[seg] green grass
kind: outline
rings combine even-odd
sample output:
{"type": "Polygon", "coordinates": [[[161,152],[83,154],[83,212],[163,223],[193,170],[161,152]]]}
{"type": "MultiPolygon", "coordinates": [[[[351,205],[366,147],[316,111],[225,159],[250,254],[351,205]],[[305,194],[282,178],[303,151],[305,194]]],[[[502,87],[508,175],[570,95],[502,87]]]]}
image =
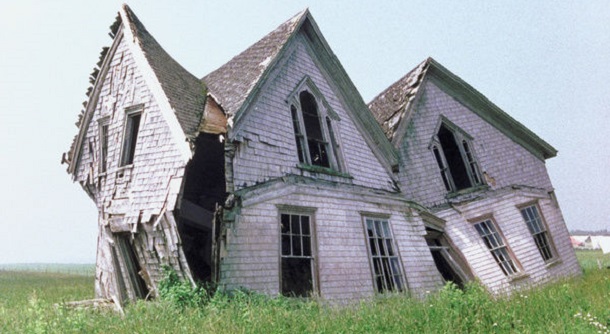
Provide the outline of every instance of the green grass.
{"type": "Polygon", "coordinates": [[[560,281],[542,288],[514,294],[509,298],[492,298],[481,287],[474,285],[463,291],[448,286],[439,293],[431,296],[425,301],[418,301],[399,295],[364,301],[354,305],[337,307],[314,301],[302,301],[285,298],[270,298],[238,291],[231,298],[220,292],[196,307],[169,301],[141,302],[126,307],[124,316],[107,311],[81,310],[69,310],[62,307],[52,307],[55,302],[93,298],[93,276],[0,271],[0,333],[246,333],[490,333],[597,333],[610,323],[610,269],[598,269],[597,260],[609,262],[610,258],[598,252],[579,252],[578,256],[584,269],[584,277],[560,281]]]}

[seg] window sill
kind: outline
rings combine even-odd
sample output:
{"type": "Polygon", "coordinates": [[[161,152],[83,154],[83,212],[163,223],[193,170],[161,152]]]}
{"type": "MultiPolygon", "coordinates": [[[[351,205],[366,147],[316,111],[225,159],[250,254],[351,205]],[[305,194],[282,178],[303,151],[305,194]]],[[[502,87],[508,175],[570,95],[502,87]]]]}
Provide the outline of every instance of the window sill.
{"type": "Polygon", "coordinates": [[[351,175],[334,170],[330,168],[313,165],[303,164],[298,164],[297,167],[302,170],[317,173],[327,174],[328,175],[341,177],[345,178],[354,179],[351,175]]]}
{"type": "Polygon", "coordinates": [[[133,164],[128,164],[130,165],[125,165],[118,168],[116,172],[116,177],[118,178],[122,178],[125,174],[125,172],[131,172],[134,166],[133,164]]]}
{"type": "Polygon", "coordinates": [[[490,187],[487,185],[480,185],[478,186],[472,187],[456,191],[448,192],[446,196],[447,199],[450,199],[459,197],[463,195],[466,195],[475,193],[488,190],[490,187]]]}
{"type": "Polygon", "coordinates": [[[508,282],[510,283],[522,280],[529,277],[530,275],[526,273],[522,272],[518,272],[520,273],[517,273],[507,277],[508,278],[508,282]]]}
{"type": "Polygon", "coordinates": [[[562,260],[558,258],[557,259],[553,259],[546,263],[546,268],[550,268],[556,266],[560,264],[562,264],[562,260]]]}

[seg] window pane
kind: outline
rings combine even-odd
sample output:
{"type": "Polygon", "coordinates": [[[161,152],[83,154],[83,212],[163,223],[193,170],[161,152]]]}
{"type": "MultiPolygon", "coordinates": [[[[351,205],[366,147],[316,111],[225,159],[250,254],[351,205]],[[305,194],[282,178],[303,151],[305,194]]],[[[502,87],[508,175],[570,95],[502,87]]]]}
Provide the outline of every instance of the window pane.
{"type": "Polygon", "coordinates": [[[291,247],[292,249],[291,242],[291,238],[290,236],[282,235],[281,239],[282,241],[282,255],[291,255],[291,247]]]}
{"type": "Polygon", "coordinates": [[[373,270],[373,278],[378,292],[391,291],[398,291],[402,290],[403,284],[403,279],[396,251],[393,242],[388,220],[376,220],[366,219],[367,236],[369,245],[370,256],[373,270]]]}
{"type": "Polygon", "coordinates": [[[301,221],[302,235],[308,235],[312,234],[310,232],[309,217],[307,216],[301,216],[301,221]]]}
{"type": "Polygon", "coordinates": [[[299,216],[297,215],[291,215],[291,233],[294,235],[299,235],[301,234],[299,216]]]}
{"type": "Polygon", "coordinates": [[[310,256],[312,255],[311,250],[311,238],[309,237],[304,237],[302,238],[303,254],[301,255],[306,256],[310,256]]]}
{"type": "Polygon", "coordinates": [[[308,258],[282,258],[281,264],[282,266],[282,295],[289,296],[306,297],[313,292],[312,260],[308,258]]]}
{"type": "Polygon", "coordinates": [[[281,233],[284,234],[288,234],[290,231],[290,216],[285,214],[282,214],[281,217],[281,233]]]}
{"type": "Polygon", "coordinates": [[[300,236],[293,236],[292,239],[292,255],[295,256],[300,256],[304,254],[302,254],[301,245],[301,240],[300,236]]]}

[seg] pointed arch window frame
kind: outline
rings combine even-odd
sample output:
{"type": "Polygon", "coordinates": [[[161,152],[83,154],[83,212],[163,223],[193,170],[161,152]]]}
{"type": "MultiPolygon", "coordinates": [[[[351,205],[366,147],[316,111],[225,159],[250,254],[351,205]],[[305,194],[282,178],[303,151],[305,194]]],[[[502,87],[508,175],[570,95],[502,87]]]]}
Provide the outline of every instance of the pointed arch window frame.
{"type": "Polygon", "coordinates": [[[449,193],[454,193],[475,188],[486,186],[482,173],[479,161],[473,144],[474,138],[445,117],[441,117],[435,129],[434,134],[429,145],[429,150],[431,151],[439,169],[444,186],[449,193]],[[470,183],[470,187],[458,188],[455,183],[450,164],[448,162],[438,134],[440,130],[443,126],[452,133],[456,144],[459,150],[460,156],[465,168],[466,175],[470,183]]]}
{"type": "Polygon", "coordinates": [[[345,172],[346,170],[341,147],[341,140],[339,136],[341,119],[326,100],[324,96],[309,76],[305,76],[288,96],[286,100],[292,121],[295,138],[295,142],[299,166],[308,167],[312,167],[341,172],[345,172]],[[308,143],[308,136],[303,113],[303,108],[300,97],[303,92],[309,93],[313,98],[317,107],[318,118],[322,139],[320,143],[326,146],[326,150],[328,166],[319,165],[314,163],[308,143]]]}

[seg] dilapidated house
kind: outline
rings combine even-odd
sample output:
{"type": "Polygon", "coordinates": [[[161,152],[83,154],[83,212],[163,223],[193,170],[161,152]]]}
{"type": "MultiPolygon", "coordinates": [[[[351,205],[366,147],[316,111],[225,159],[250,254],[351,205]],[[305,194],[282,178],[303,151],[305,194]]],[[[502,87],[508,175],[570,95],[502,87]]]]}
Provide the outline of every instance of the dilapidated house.
{"type": "Polygon", "coordinates": [[[112,46],[103,50],[98,66],[91,77],[92,86],[77,125],[79,130],[69,151],[63,157],[69,172],[97,205],[99,231],[95,295],[120,302],[154,295],[164,266],[172,268],[186,280],[214,282],[229,289],[241,287],[273,295],[305,296],[318,295],[327,300],[350,301],[389,291],[406,291],[418,297],[451,281],[459,285],[477,279],[495,293],[581,273],[543,161],[557,154],[554,148],[509,116],[469,85],[430,58],[426,60],[367,105],[330,48],[308,9],[298,14],[222,66],[200,79],[189,73],[163,50],[126,4],[111,27],[112,46]]]}

